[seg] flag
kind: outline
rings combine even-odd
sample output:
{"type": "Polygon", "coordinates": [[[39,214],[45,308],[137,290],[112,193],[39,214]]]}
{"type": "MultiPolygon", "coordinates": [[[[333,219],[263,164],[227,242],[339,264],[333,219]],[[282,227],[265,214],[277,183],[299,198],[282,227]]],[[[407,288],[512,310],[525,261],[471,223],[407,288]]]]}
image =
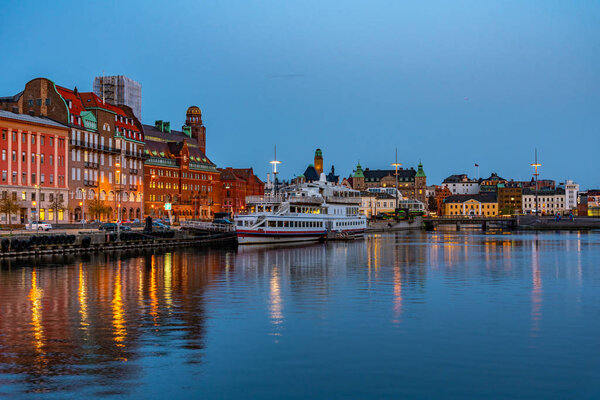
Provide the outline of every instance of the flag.
{"type": "Polygon", "coordinates": [[[475,163],[475,165],[474,163],[475,167],[479,167],[479,164],[475,163]]]}

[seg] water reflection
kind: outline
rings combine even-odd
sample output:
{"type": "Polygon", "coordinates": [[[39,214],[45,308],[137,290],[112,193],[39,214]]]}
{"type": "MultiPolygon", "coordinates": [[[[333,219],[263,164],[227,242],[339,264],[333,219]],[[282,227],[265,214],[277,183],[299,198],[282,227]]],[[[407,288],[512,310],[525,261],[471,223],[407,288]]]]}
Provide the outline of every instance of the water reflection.
{"type": "MultiPolygon", "coordinates": [[[[398,351],[399,342],[414,346],[435,336],[432,347],[439,346],[435,357],[444,357],[449,336],[461,347],[463,335],[470,345],[503,329],[499,342],[518,339],[510,329],[520,329],[540,347],[549,334],[542,318],[544,307],[549,307],[551,283],[559,278],[576,282],[574,295],[579,305],[584,297],[583,286],[599,277],[588,261],[599,254],[599,239],[592,234],[547,235],[497,234],[474,235],[457,232],[410,232],[369,236],[365,240],[283,248],[193,249],[159,252],[133,252],[76,257],[72,256],[2,262],[0,266],[0,382],[11,392],[47,392],[90,395],[137,395],[143,398],[153,386],[154,363],[174,357],[163,373],[181,373],[215,379],[211,372],[217,364],[233,370],[240,364],[246,372],[254,370],[248,360],[275,351],[261,341],[286,349],[285,355],[295,354],[295,338],[315,335],[316,349],[306,361],[289,356],[290,364],[277,366],[296,375],[307,362],[318,370],[320,364],[326,365],[332,358],[318,358],[330,348],[319,343],[347,344],[353,355],[365,357],[354,361],[386,376],[384,361],[401,353],[409,361],[418,346],[398,351]],[[242,358],[249,347],[261,352],[242,358]]],[[[261,371],[260,366],[256,373],[247,372],[253,381],[278,371],[261,371]]],[[[440,371],[431,366],[423,374],[439,375],[440,371]]],[[[465,355],[452,362],[475,363],[465,355]]],[[[419,358],[422,368],[433,359],[419,358]]],[[[502,357],[490,345],[491,354],[502,357]]]]}

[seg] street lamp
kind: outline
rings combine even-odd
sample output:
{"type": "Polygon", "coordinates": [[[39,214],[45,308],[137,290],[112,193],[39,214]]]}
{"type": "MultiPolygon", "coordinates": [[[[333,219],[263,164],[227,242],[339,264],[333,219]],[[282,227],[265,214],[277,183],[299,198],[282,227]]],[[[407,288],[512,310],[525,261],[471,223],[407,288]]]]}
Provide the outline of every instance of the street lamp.
{"type": "Polygon", "coordinates": [[[396,207],[394,208],[398,209],[398,202],[399,204],[398,195],[398,189],[399,191],[398,184],[398,167],[402,166],[402,164],[400,163],[398,163],[397,156],[397,147],[395,150],[395,162],[391,164],[391,165],[395,167],[395,177],[396,197],[396,207]]]}
{"type": "Polygon", "coordinates": [[[281,163],[281,162],[277,160],[276,153],[276,146],[275,144],[274,153],[274,160],[269,162],[272,164],[273,168],[274,181],[273,194],[276,194],[277,188],[277,175],[278,173],[277,169],[277,165],[281,163]]]}
{"type": "Polygon", "coordinates": [[[531,166],[535,168],[535,171],[533,175],[535,178],[535,184],[536,188],[535,195],[535,212],[536,216],[537,216],[539,212],[538,207],[539,209],[538,202],[538,189],[539,191],[538,184],[538,175],[539,177],[538,169],[541,165],[541,163],[538,163],[537,156],[537,149],[535,149],[535,159],[534,163],[530,164],[531,166]]]}

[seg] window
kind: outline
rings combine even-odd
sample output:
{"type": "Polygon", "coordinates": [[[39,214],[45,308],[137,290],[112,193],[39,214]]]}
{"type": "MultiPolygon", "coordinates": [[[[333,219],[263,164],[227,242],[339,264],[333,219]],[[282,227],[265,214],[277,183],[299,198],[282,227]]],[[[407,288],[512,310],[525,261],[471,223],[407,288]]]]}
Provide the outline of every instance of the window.
{"type": "Polygon", "coordinates": [[[6,140],[7,131],[6,130],[2,130],[2,140],[6,140]]]}
{"type": "Polygon", "coordinates": [[[2,151],[2,160],[5,161],[6,159],[6,151],[4,148],[2,151]]]}
{"type": "Polygon", "coordinates": [[[49,183],[52,184],[54,183],[54,176],[55,175],[51,174],[49,176],[49,183]]]}
{"type": "Polygon", "coordinates": [[[46,98],[45,101],[46,106],[52,105],[51,104],[51,100],[50,98],[46,98]]]}
{"type": "Polygon", "coordinates": [[[49,146],[53,146],[54,144],[54,139],[51,137],[49,140],[49,146]]]}
{"type": "Polygon", "coordinates": [[[26,161],[26,152],[22,152],[22,162],[25,163],[26,161]]]}
{"type": "Polygon", "coordinates": [[[36,184],[36,175],[37,174],[33,173],[31,175],[31,180],[32,184],[36,184]]]}
{"type": "Polygon", "coordinates": [[[32,133],[31,138],[31,144],[35,144],[36,140],[36,135],[33,135],[32,133]]]}
{"type": "Polygon", "coordinates": [[[45,137],[44,136],[40,136],[40,145],[44,145],[45,139],[44,141],[45,137]]]}
{"type": "Polygon", "coordinates": [[[53,155],[50,155],[49,158],[49,163],[51,167],[53,164],[53,155]]]}
{"type": "Polygon", "coordinates": [[[27,142],[27,138],[26,133],[22,133],[22,143],[26,143],[27,142]]]}
{"type": "Polygon", "coordinates": [[[4,183],[7,179],[7,172],[8,171],[4,170],[2,172],[2,180],[4,183]]]}
{"type": "Polygon", "coordinates": [[[17,173],[18,172],[14,171],[12,173],[12,183],[17,183],[17,173]]]}

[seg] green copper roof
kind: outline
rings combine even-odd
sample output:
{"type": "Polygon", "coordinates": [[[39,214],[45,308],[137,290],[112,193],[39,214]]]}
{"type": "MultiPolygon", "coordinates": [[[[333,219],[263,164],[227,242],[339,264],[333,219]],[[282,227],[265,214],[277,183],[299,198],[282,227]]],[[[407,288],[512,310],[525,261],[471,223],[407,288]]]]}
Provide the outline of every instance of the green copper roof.
{"type": "Polygon", "coordinates": [[[355,178],[364,178],[364,174],[361,166],[359,162],[356,167],[356,170],[353,176],[355,178]]]}
{"type": "Polygon", "coordinates": [[[418,169],[416,175],[416,177],[426,177],[425,172],[424,174],[423,166],[420,161],[420,163],[418,165],[418,169]]]}
{"type": "Polygon", "coordinates": [[[316,149],[315,153],[315,157],[319,156],[322,157],[322,153],[321,149],[316,149]]]}

